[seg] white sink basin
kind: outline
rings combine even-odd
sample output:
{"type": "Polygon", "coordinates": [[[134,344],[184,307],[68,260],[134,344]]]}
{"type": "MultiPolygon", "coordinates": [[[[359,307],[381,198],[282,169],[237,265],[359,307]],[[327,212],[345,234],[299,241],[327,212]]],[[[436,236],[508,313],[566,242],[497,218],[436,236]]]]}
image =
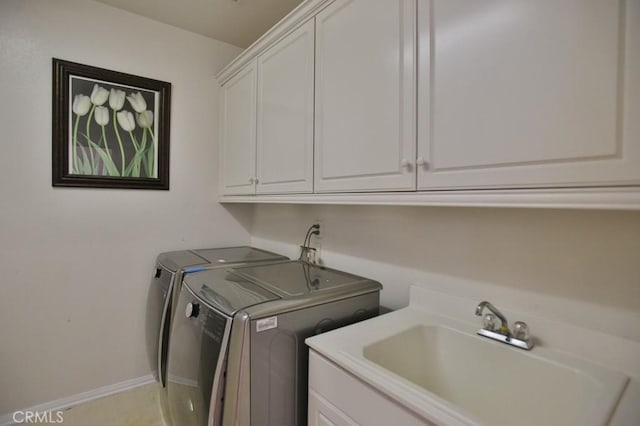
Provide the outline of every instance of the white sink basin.
{"type": "Polygon", "coordinates": [[[589,363],[538,347],[530,351],[510,347],[502,343],[442,325],[416,325],[361,348],[365,359],[430,393],[444,405],[476,423],[492,425],[603,425],[607,423],[626,384],[627,378],[623,375],[589,363]]]}

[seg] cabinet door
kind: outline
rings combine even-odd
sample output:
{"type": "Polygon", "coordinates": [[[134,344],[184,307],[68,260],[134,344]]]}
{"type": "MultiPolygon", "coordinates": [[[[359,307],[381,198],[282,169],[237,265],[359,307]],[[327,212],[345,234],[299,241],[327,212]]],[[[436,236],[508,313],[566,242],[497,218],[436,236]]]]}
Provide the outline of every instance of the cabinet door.
{"type": "Polygon", "coordinates": [[[222,181],[221,190],[223,194],[253,194],[255,190],[255,160],[256,138],[256,62],[255,60],[240,71],[222,86],[222,120],[220,164],[222,181]]]}
{"type": "Polygon", "coordinates": [[[337,0],[316,16],[315,192],[410,190],[415,189],[415,93],[414,71],[415,53],[415,0],[337,0]]]}
{"type": "Polygon", "coordinates": [[[313,106],[314,82],[314,23],[313,19],[277,43],[258,58],[257,157],[257,193],[270,193],[313,192],[313,106]]]}
{"type": "Polygon", "coordinates": [[[419,49],[419,148],[418,189],[463,188],[573,187],[640,183],[640,133],[638,129],[640,71],[639,67],[638,2],[589,0],[538,1],[522,0],[420,0],[418,5],[419,49]]]}
{"type": "Polygon", "coordinates": [[[414,413],[409,409],[370,386],[316,352],[312,348],[309,352],[309,382],[308,425],[313,426],[325,426],[336,425],[340,426],[371,425],[434,426],[434,424],[414,413]]]}
{"type": "Polygon", "coordinates": [[[359,425],[348,416],[323,398],[310,388],[308,394],[308,426],[357,426],[359,425]]]}

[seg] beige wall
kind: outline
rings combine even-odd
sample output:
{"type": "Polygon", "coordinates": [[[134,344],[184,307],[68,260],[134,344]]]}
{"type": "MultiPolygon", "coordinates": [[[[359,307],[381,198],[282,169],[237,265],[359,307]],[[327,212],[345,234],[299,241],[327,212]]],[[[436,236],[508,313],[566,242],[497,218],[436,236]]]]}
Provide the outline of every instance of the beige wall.
{"type": "Polygon", "coordinates": [[[378,279],[383,283],[382,303],[393,308],[407,305],[409,285],[416,284],[443,291],[492,301],[496,304],[580,325],[640,341],[640,212],[525,209],[358,206],[292,206],[262,205],[255,208],[251,239],[255,245],[279,251],[286,255],[296,256],[306,230],[315,220],[321,219],[322,235],[319,253],[327,265],[378,279]]]}
{"type": "Polygon", "coordinates": [[[0,11],[0,241],[0,414],[149,374],[144,342],[146,295],[155,256],[159,251],[249,242],[248,233],[227,210],[216,203],[217,84],[212,76],[239,52],[238,48],[89,1],[73,0],[1,0],[0,11]],[[173,86],[171,126],[171,191],[66,189],[51,187],[51,57],[78,62],[171,82],[173,86]]]}

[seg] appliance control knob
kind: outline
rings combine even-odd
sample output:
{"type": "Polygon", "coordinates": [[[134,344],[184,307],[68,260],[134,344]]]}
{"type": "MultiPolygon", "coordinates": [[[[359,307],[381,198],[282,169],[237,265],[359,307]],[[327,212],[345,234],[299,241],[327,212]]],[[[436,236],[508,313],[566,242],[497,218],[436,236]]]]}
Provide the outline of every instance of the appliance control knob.
{"type": "Polygon", "coordinates": [[[187,318],[196,318],[199,314],[199,304],[195,303],[190,303],[189,301],[186,306],[185,314],[187,318]]]}

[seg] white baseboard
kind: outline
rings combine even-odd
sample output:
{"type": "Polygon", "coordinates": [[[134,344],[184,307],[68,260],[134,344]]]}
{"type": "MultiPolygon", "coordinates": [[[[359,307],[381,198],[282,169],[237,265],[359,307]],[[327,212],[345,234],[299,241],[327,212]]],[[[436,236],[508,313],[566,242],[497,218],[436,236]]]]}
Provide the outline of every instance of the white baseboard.
{"type": "MultiPolygon", "coordinates": [[[[142,386],[150,384],[155,382],[154,376],[150,374],[141,377],[117,383],[67,397],[20,410],[18,411],[45,412],[52,412],[65,410],[77,405],[100,398],[136,388],[142,386]]],[[[0,415],[0,426],[5,426],[14,425],[13,417],[13,413],[0,415]]]]}

